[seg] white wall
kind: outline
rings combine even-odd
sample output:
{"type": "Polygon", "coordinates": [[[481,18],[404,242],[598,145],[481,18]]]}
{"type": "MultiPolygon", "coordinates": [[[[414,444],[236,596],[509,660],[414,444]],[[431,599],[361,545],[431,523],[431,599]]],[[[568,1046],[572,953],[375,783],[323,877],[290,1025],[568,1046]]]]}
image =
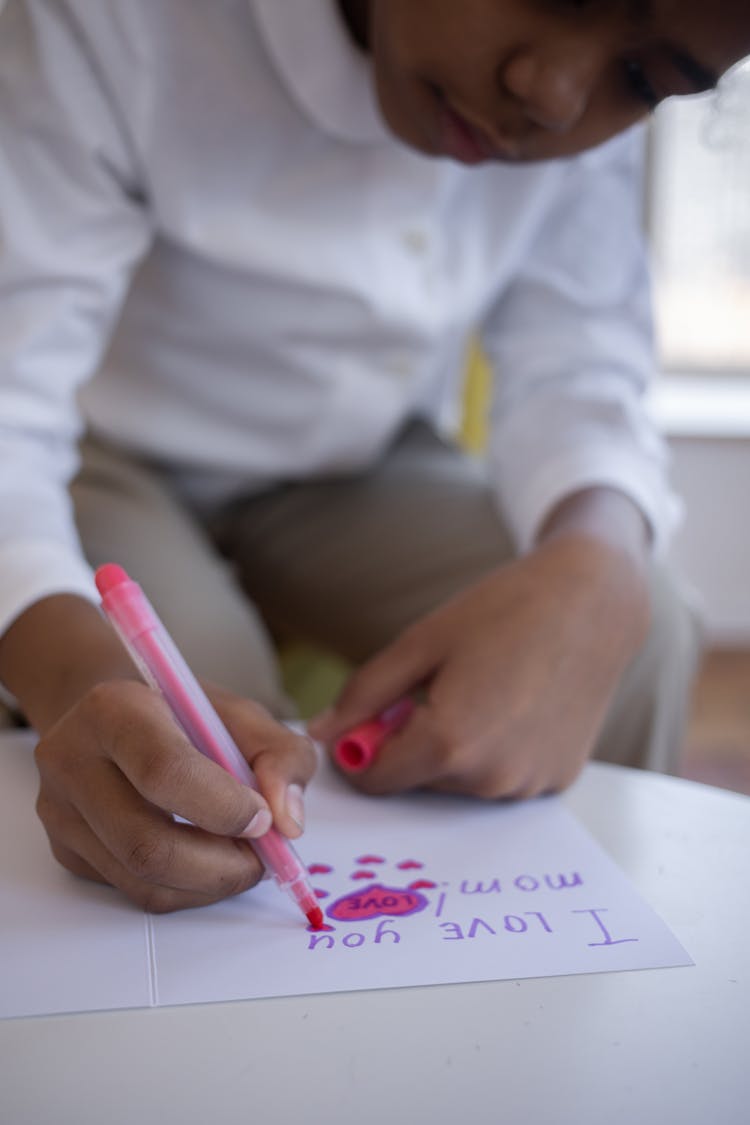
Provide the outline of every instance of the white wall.
{"type": "Polygon", "coordinates": [[[661,385],[655,397],[655,412],[668,438],[673,457],[673,481],[686,506],[684,521],[670,552],[676,565],[698,591],[710,640],[720,643],[750,646],[750,385],[707,378],[703,384],[691,380],[687,389],[678,381],[661,385]]]}
{"type": "Polygon", "coordinates": [[[750,440],[704,439],[692,437],[671,439],[674,460],[673,477],[677,489],[686,504],[685,520],[674,542],[672,555],[681,573],[687,577],[699,593],[710,638],[721,643],[750,645],[750,440]]]}

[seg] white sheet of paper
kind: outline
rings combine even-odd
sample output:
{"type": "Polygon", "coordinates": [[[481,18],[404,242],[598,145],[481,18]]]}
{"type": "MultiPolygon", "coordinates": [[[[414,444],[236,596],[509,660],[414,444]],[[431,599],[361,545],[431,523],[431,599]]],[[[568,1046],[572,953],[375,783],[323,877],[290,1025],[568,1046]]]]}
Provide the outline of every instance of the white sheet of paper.
{"type": "Polygon", "coordinates": [[[109,890],[74,879],[56,866],[33,812],[36,778],[28,744],[18,742],[0,753],[0,1016],[232,1000],[248,998],[689,965],[692,960],[656,913],[640,898],[620,870],[555,797],[508,807],[430,794],[381,800],[360,797],[324,766],[307,795],[308,829],[299,845],[331,930],[310,933],[294,904],[271,881],[236,898],[205,909],[147,917],[109,890]]]}
{"type": "Polygon", "coordinates": [[[110,888],[76,879],[60,867],[52,857],[46,835],[34,812],[38,783],[30,738],[4,736],[0,752],[0,1017],[148,1006],[151,1002],[149,965],[143,953],[148,949],[145,914],[126,905],[110,888]]]}

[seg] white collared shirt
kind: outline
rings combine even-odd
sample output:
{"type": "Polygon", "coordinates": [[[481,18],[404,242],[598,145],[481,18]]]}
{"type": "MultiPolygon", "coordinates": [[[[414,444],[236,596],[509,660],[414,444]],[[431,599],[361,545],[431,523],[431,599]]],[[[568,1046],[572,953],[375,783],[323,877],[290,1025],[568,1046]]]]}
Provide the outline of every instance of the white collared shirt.
{"type": "Polygon", "coordinates": [[[368,60],[347,37],[334,0],[211,0],[7,0],[0,26],[0,631],[32,601],[61,590],[96,596],[74,531],[66,485],[76,466],[75,443],[84,423],[126,447],[164,461],[200,502],[288,480],[350,471],[372,464],[408,416],[422,416],[448,427],[456,421],[467,340],[478,327],[497,371],[489,461],[497,497],[521,549],[528,549],[545,514],[567,494],[600,483],[620,489],[640,504],[660,543],[673,523],[676,505],[664,481],[664,449],[643,411],[642,395],[653,366],[648,285],[640,227],[640,138],[633,133],[581,158],[526,166],[467,167],[418,155],[390,136],[378,113],[368,60]]]}

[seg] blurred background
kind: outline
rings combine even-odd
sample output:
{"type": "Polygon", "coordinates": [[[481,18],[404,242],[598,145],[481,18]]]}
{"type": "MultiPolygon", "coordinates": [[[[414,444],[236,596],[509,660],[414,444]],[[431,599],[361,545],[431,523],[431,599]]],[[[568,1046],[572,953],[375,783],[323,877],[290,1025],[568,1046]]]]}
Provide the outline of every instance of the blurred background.
{"type": "Polygon", "coordinates": [[[652,399],[653,410],[672,448],[675,485],[685,501],[685,520],[673,547],[675,562],[695,590],[706,626],[707,653],[695,696],[685,752],[686,775],[750,793],[750,64],[745,64],[729,74],[715,94],[665,103],[655,114],[651,128],[646,210],[653,260],[661,374],[652,399]]]}

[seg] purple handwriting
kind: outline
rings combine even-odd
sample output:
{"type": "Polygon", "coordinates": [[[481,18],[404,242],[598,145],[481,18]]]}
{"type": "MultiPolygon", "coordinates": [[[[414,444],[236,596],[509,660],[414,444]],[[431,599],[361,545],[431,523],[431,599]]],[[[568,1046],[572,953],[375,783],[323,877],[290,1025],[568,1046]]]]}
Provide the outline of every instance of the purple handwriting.
{"type": "Polygon", "coordinates": [[[590,947],[614,945],[619,944],[639,941],[640,939],[634,937],[620,938],[616,939],[612,937],[608,929],[598,915],[609,912],[607,908],[595,908],[590,909],[572,910],[572,914],[589,915],[594,921],[605,940],[587,943],[590,947]]]}
{"type": "MultiPolygon", "coordinates": [[[[416,878],[403,888],[376,883],[353,890],[332,902],[325,912],[331,922],[355,924],[378,920],[374,930],[337,932],[335,926],[326,926],[325,931],[310,933],[308,949],[333,949],[337,944],[354,950],[368,944],[399,944],[401,940],[401,923],[408,925],[407,918],[423,912],[430,903],[423,891],[438,890],[438,884],[427,878],[416,878]]],[[[505,935],[551,935],[565,927],[561,917],[556,916],[554,926],[545,914],[537,909],[498,914],[490,910],[461,921],[442,920],[451,891],[439,890],[431,905],[438,937],[443,941],[459,941],[496,938],[505,935]]],[[[496,896],[516,892],[527,894],[571,891],[584,887],[584,879],[578,871],[551,873],[524,873],[508,878],[494,877],[488,881],[463,879],[456,887],[460,896],[496,896]]],[[[603,920],[607,907],[571,909],[567,914],[576,918],[576,938],[583,938],[589,948],[609,947],[638,941],[637,937],[615,935],[612,926],[603,920]]],[[[376,875],[368,866],[385,862],[382,856],[366,853],[356,859],[359,869],[350,876],[354,881],[372,878],[376,875]]],[[[401,871],[420,869],[424,865],[413,859],[405,859],[396,865],[401,871]]],[[[313,864],[309,870],[316,874],[334,873],[326,864],[313,864]]],[[[320,900],[330,893],[316,888],[316,894],[320,900]]]]}
{"type": "MultiPolygon", "coordinates": [[[[468,926],[453,922],[439,923],[439,927],[443,932],[443,940],[463,940],[467,938],[475,938],[478,934],[483,933],[496,936],[498,931],[490,923],[483,919],[475,917],[471,921],[468,926]]],[[[536,920],[536,925],[541,927],[546,933],[553,933],[552,927],[542,913],[535,911],[526,911],[523,916],[510,914],[503,916],[497,926],[511,933],[526,933],[533,924],[526,921],[526,916],[536,920]]]]}
{"type": "MultiPolygon", "coordinates": [[[[557,891],[582,886],[583,882],[581,875],[577,872],[567,874],[559,873],[555,875],[545,874],[538,877],[528,874],[520,874],[510,881],[510,887],[525,892],[533,892],[547,889],[557,891]]],[[[489,882],[472,882],[464,879],[459,886],[459,890],[462,895],[485,894],[502,894],[504,889],[508,889],[508,884],[504,884],[498,877],[489,882]]]]}
{"type": "MultiPolygon", "coordinates": [[[[525,911],[518,914],[505,914],[489,919],[476,916],[467,921],[448,921],[436,923],[442,941],[461,941],[487,937],[496,937],[504,933],[515,935],[541,933],[552,935],[556,932],[546,915],[539,911],[525,911]]],[[[319,948],[331,949],[338,943],[348,948],[357,948],[369,943],[379,945],[388,937],[393,945],[401,942],[401,933],[395,927],[396,919],[389,917],[380,919],[374,932],[369,935],[355,931],[349,931],[342,935],[331,927],[329,932],[310,932],[308,950],[319,948]]],[[[586,940],[587,947],[606,947],[640,941],[636,936],[615,936],[600,916],[609,912],[606,908],[573,909],[568,914],[578,916],[594,923],[599,940],[586,940]]],[[[595,936],[589,925],[589,934],[584,936],[595,936]]]]}
{"type": "MultiPolygon", "coordinates": [[[[342,936],[337,935],[342,945],[348,948],[359,948],[367,942],[378,945],[382,943],[385,938],[390,938],[393,945],[401,942],[401,936],[391,925],[392,919],[384,919],[379,922],[373,934],[369,936],[362,933],[351,931],[342,936]]],[[[331,932],[311,932],[307,949],[312,950],[322,944],[324,949],[332,949],[337,941],[331,932]]]]}

